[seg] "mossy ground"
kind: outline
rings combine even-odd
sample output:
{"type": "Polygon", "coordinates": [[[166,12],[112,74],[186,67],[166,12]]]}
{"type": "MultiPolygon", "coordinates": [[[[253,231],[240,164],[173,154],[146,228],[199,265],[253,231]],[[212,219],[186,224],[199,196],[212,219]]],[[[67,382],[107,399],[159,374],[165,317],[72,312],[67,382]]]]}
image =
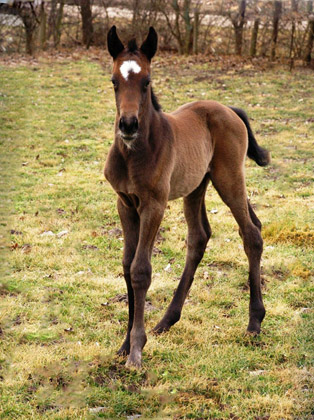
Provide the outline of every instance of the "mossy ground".
{"type": "MultiPolygon", "coordinates": [[[[167,334],[156,337],[149,333],[141,372],[129,371],[115,354],[124,337],[127,320],[127,307],[121,294],[125,293],[121,264],[123,242],[116,207],[116,196],[103,176],[103,166],[108,149],[113,140],[114,98],[110,81],[110,59],[104,53],[102,66],[84,57],[78,60],[45,58],[32,65],[2,66],[1,71],[1,230],[2,254],[0,354],[0,419],[83,419],[96,418],[119,419],[138,414],[144,419],[313,419],[313,282],[313,122],[314,94],[313,74],[304,70],[257,69],[247,64],[234,68],[178,57],[159,57],[153,63],[153,77],[155,90],[166,112],[190,100],[211,99],[247,109],[259,142],[272,152],[272,164],[265,169],[247,160],[247,184],[249,196],[264,227],[263,292],[267,312],[260,337],[245,336],[248,317],[247,262],[234,219],[213,188],[209,187],[206,200],[213,236],[198,271],[180,321],[167,334]]],[[[169,203],[153,260],[153,281],[148,294],[147,331],[155,325],[167,307],[184,265],[186,228],[182,208],[182,200],[169,203]],[[169,263],[171,272],[163,270],[169,263]]]]}

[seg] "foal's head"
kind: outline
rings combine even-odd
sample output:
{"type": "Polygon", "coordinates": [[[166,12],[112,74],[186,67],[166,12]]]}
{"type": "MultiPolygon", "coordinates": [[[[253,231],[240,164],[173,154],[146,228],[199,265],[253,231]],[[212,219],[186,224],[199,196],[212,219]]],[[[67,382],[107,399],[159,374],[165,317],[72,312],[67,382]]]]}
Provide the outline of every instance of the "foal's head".
{"type": "Polygon", "coordinates": [[[150,27],[148,36],[139,49],[135,40],[131,40],[125,48],[116,32],[116,28],[114,25],[108,33],[107,39],[109,52],[113,58],[113,70],[112,81],[115,93],[118,118],[118,123],[119,133],[123,141],[129,146],[138,135],[141,125],[141,120],[147,115],[146,113],[150,108],[152,101],[155,101],[155,109],[157,105],[150,86],[150,63],[152,58],[155,54],[157,47],[157,34],[154,28],[150,27]]]}

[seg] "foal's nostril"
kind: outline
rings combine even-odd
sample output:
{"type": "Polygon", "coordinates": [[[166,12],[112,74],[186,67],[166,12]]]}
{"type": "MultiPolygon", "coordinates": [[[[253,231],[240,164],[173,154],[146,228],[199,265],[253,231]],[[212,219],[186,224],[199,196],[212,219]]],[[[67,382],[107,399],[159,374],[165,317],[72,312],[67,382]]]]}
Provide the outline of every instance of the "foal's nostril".
{"type": "Polygon", "coordinates": [[[133,130],[136,131],[138,130],[138,119],[135,117],[133,117],[133,130]]]}
{"type": "Polygon", "coordinates": [[[128,134],[134,134],[138,129],[138,121],[137,117],[134,116],[129,118],[125,117],[121,117],[119,123],[119,128],[123,133],[128,134]]]}
{"type": "Polygon", "coordinates": [[[119,121],[119,129],[122,131],[124,131],[124,123],[125,125],[124,121],[124,117],[121,117],[119,121]]]}

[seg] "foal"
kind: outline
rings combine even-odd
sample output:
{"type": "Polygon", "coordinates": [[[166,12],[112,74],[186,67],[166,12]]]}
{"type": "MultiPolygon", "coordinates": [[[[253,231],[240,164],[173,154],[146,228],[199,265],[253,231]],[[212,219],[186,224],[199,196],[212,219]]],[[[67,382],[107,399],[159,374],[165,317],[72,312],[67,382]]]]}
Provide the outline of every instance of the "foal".
{"type": "Polygon", "coordinates": [[[144,325],[144,308],[146,294],[151,282],[151,257],[154,241],[168,201],[181,197],[184,201],[184,212],[188,226],[187,252],[186,263],[179,285],[165,315],[153,330],[157,333],[166,331],[179,320],[184,302],[193,280],[196,269],[202,258],[211,233],[204,202],[206,188],[210,179],[223,200],[229,207],[237,222],[249,263],[250,302],[248,332],[258,333],[265,314],[260,285],[260,262],[262,250],[261,224],[248,201],[244,176],[244,163],[246,154],[262,167],[269,163],[269,153],[257,144],[244,111],[235,108],[231,109],[213,101],[199,101],[187,104],[170,114],[163,113],[151,88],[150,63],[157,49],[157,35],[152,26],[142,46],[138,48],[134,39],[125,48],[117,35],[115,25],[108,32],[108,48],[113,60],[113,83],[116,101],[115,139],[106,161],[105,175],[118,195],[118,210],[122,225],[124,237],[123,270],[128,292],[129,316],[127,335],[118,353],[128,355],[127,366],[140,367],[143,348],[147,340],[144,325]]]}

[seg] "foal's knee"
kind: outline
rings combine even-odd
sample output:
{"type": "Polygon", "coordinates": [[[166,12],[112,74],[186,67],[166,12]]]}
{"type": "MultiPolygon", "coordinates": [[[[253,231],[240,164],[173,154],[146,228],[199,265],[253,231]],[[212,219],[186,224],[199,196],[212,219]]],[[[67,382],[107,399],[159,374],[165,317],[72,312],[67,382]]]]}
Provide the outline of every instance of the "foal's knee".
{"type": "Polygon", "coordinates": [[[133,289],[148,289],[149,286],[151,282],[151,277],[152,269],[151,265],[149,261],[133,261],[131,265],[130,273],[131,275],[131,281],[133,289]]]}
{"type": "Polygon", "coordinates": [[[207,243],[210,237],[210,232],[205,232],[205,231],[201,233],[200,233],[196,236],[191,239],[192,238],[189,238],[188,245],[189,254],[195,259],[197,260],[202,259],[204,253],[206,248],[207,243]]]}
{"type": "Polygon", "coordinates": [[[244,239],[244,244],[245,250],[248,255],[252,255],[253,254],[255,256],[260,257],[263,251],[263,241],[259,228],[254,225],[252,225],[250,229],[243,235],[244,239]]]}

